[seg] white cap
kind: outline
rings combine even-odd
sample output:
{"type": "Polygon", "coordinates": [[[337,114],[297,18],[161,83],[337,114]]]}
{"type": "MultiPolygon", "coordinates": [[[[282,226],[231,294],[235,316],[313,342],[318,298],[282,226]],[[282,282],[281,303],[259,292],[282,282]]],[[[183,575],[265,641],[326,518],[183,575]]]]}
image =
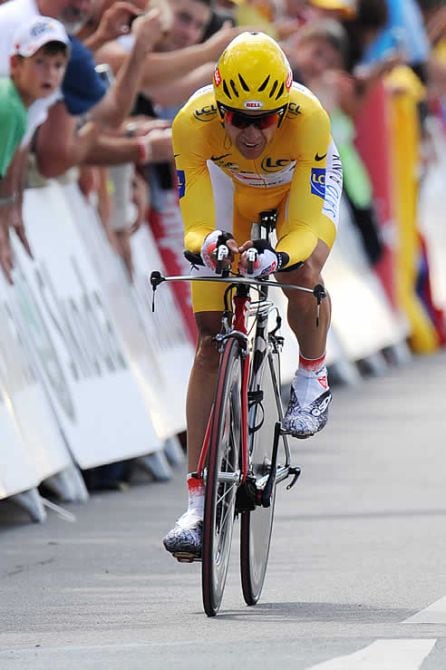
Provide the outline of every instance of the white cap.
{"type": "Polygon", "coordinates": [[[13,38],[11,51],[11,55],[20,55],[24,57],[29,57],[35,54],[44,45],[54,41],[62,43],[68,47],[70,46],[70,41],[67,33],[62,23],[52,18],[44,16],[36,16],[31,20],[24,23],[15,32],[13,38]]]}

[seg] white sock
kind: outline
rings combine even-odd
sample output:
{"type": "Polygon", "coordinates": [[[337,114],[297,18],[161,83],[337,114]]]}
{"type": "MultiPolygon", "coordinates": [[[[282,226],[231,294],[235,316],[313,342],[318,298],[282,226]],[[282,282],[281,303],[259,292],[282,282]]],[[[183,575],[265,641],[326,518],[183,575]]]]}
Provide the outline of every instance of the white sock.
{"type": "Polygon", "coordinates": [[[188,500],[188,507],[187,512],[196,517],[202,519],[204,514],[204,488],[203,481],[194,477],[190,473],[187,476],[188,500]]]}
{"type": "Polygon", "coordinates": [[[301,406],[305,407],[310,405],[330,387],[328,385],[327,372],[325,365],[325,354],[317,359],[308,359],[300,355],[299,358],[299,367],[295,375],[293,382],[293,387],[297,398],[301,406]]]}

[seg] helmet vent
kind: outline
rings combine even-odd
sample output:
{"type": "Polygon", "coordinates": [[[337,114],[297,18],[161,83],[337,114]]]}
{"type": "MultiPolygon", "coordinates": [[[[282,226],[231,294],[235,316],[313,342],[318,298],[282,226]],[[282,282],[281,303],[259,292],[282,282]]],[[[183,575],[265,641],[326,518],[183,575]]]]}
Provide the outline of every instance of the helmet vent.
{"type": "Polygon", "coordinates": [[[231,100],[232,98],[231,94],[228,88],[227,84],[225,80],[223,80],[223,89],[227,97],[231,100]]]}
{"type": "Polygon", "coordinates": [[[264,91],[267,85],[270,78],[270,76],[269,74],[263,82],[258,89],[259,93],[260,92],[264,91]]]}
{"type": "Polygon", "coordinates": [[[241,75],[242,74],[238,74],[238,76],[240,83],[242,87],[245,92],[249,92],[250,90],[248,86],[245,81],[241,75]]]}
{"type": "Polygon", "coordinates": [[[233,92],[236,97],[239,97],[239,93],[236,86],[235,82],[231,79],[230,82],[229,82],[233,92]]]}
{"type": "Polygon", "coordinates": [[[276,96],[276,100],[279,99],[282,95],[284,91],[284,83],[282,82],[281,86],[276,96]]]}
{"type": "Polygon", "coordinates": [[[272,98],[276,90],[278,85],[278,81],[276,80],[275,80],[271,89],[270,94],[269,92],[269,97],[272,98]]]}

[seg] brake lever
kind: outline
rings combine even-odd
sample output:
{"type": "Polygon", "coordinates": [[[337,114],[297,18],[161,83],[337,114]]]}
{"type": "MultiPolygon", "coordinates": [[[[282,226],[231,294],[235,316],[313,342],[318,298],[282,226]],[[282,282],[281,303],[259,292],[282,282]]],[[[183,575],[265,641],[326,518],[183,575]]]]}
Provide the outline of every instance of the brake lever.
{"type": "MultiPolygon", "coordinates": [[[[226,268],[223,264],[225,260],[229,257],[230,253],[229,249],[226,244],[219,244],[216,249],[216,256],[217,262],[215,270],[216,274],[223,275],[226,269],[226,268]]],[[[229,268],[226,272],[229,273],[229,268]]]]}
{"type": "Polygon", "coordinates": [[[257,259],[258,254],[257,250],[253,247],[249,248],[246,252],[247,256],[247,274],[252,275],[253,275],[254,271],[254,264],[257,259]]]}
{"type": "Polygon", "coordinates": [[[158,271],[152,271],[150,275],[150,283],[152,287],[152,312],[156,311],[155,310],[155,292],[157,288],[161,283],[165,281],[165,277],[158,271]]]}
{"type": "Polygon", "coordinates": [[[322,284],[317,284],[313,290],[313,294],[315,297],[317,302],[316,321],[316,327],[319,327],[320,318],[320,306],[323,299],[327,297],[327,294],[325,288],[322,284]]]}

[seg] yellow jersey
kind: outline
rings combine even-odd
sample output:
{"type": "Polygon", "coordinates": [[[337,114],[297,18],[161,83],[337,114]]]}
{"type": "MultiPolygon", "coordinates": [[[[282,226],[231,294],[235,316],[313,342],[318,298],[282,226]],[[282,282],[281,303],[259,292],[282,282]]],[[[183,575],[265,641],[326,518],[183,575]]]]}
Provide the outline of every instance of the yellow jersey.
{"type": "Polygon", "coordinates": [[[250,239],[250,223],[257,221],[260,211],[275,209],[279,212],[276,249],[289,254],[288,268],[309,257],[320,238],[331,248],[335,238],[342,184],[342,168],[340,158],[331,137],[329,117],[316,97],[305,87],[295,83],[290,90],[290,100],[287,110],[271,140],[257,159],[245,159],[230,141],[218,112],[211,84],[197,91],[177,114],[172,127],[173,144],[177,173],[179,201],[185,228],[185,249],[199,254],[205,236],[216,228],[216,213],[219,207],[217,188],[211,175],[217,167],[231,180],[233,201],[232,220],[221,228],[232,232],[239,245],[250,239]]]}

